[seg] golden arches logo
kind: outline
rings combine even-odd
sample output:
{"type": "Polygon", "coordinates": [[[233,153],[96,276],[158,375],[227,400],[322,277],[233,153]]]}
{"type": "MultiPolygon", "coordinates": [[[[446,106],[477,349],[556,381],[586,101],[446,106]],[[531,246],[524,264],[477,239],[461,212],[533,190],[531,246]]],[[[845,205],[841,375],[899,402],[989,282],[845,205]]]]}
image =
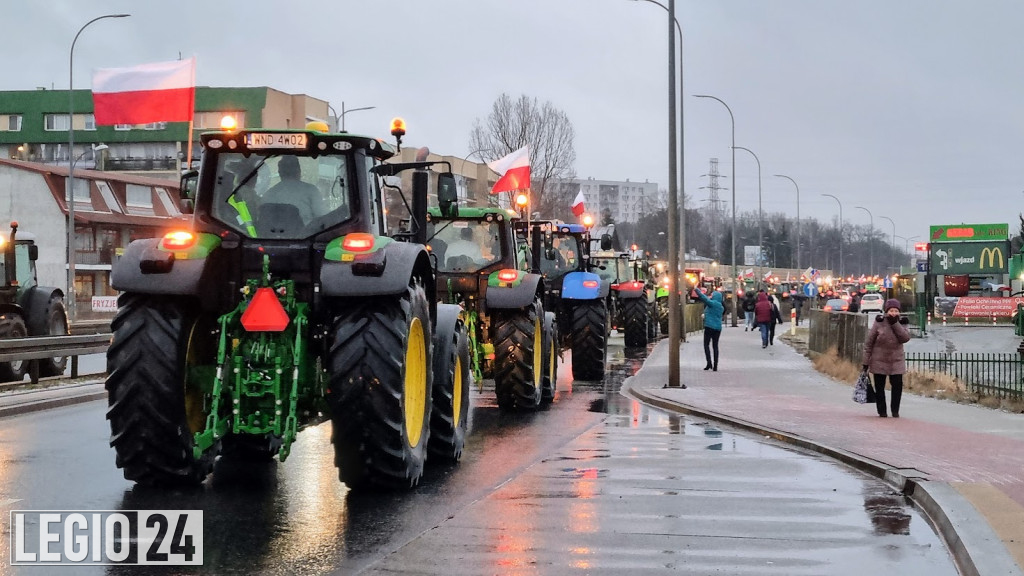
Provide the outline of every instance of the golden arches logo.
{"type": "Polygon", "coordinates": [[[987,268],[994,268],[996,256],[998,256],[999,264],[1000,269],[1004,268],[1004,260],[1001,248],[997,247],[986,247],[981,252],[979,260],[979,269],[984,269],[984,263],[987,254],[989,263],[987,268]]]}

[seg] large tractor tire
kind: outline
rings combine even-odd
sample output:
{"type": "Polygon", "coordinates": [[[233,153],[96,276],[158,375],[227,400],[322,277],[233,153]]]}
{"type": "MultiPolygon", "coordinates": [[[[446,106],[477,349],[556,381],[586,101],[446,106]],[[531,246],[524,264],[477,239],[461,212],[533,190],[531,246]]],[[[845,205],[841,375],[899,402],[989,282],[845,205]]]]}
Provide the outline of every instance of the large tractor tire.
{"type": "Polygon", "coordinates": [[[625,330],[624,343],[626,347],[643,347],[647,345],[648,331],[648,313],[646,300],[642,298],[630,298],[622,301],[622,313],[625,330]]]}
{"type": "Polygon", "coordinates": [[[559,339],[555,314],[547,311],[544,316],[543,353],[543,372],[541,401],[542,405],[550,404],[553,400],[556,391],[558,362],[559,339]]]}
{"type": "Polygon", "coordinates": [[[158,486],[193,485],[201,483],[211,471],[219,446],[213,446],[197,459],[193,454],[194,434],[203,430],[211,399],[201,390],[208,382],[192,381],[198,373],[212,377],[217,347],[213,322],[204,322],[192,312],[197,306],[181,299],[126,293],[119,298],[119,310],[112,323],[113,338],[107,353],[108,418],[111,428],[111,446],[116,450],[116,463],[127,479],[143,485],[158,486]]]}
{"type": "Polygon", "coordinates": [[[669,335],[669,310],[668,297],[664,296],[657,299],[657,311],[658,323],[660,330],[663,335],[669,335]]]}
{"type": "Polygon", "coordinates": [[[432,381],[432,352],[430,307],[421,280],[415,279],[404,295],[347,301],[335,319],[329,360],[330,378],[328,398],[332,416],[332,440],[340,480],[355,490],[374,488],[411,488],[417,485],[422,475],[430,432],[432,381]]]}
{"type": "Polygon", "coordinates": [[[532,306],[516,310],[496,310],[493,314],[492,340],[495,352],[494,375],[496,396],[500,410],[512,410],[517,408],[534,409],[540,405],[542,393],[543,361],[543,309],[539,300],[535,300],[532,306]]]}
{"type": "Polygon", "coordinates": [[[606,327],[608,323],[607,310],[602,301],[598,300],[580,302],[572,308],[572,364],[573,378],[577,380],[602,380],[605,372],[605,356],[607,344],[607,337],[606,327]]]}
{"type": "MultiPolygon", "coordinates": [[[[0,316],[0,339],[5,339],[22,338],[27,337],[27,329],[23,318],[19,314],[5,313],[0,316]]],[[[0,382],[17,381],[22,381],[28,370],[28,361],[16,360],[18,361],[0,362],[0,382]]]]}
{"type": "Polygon", "coordinates": [[[455,309],[447,313],[458,314],[460,307],[438,304],[438,325],[435,329],[433,359],[433,407],[430,420],[430,436],[428,446],[430,456],[449,462],[455,462],[460,459],[468,430],[469,392],[473,384],[473,378],[470,366],[469,340],[465,325],[458,319],[454,322],[446,322],[442,315],[446,313],[443,308],[455,309]]]}
{"type": "MultiPolygon", "coordinates": [[[[49,300],[45,316],[46,320],[45,335],[52,336],[60,336],[69,334],[67,314],[65,308],[63,298],[55,296],[49,300]]],[[[39,361],[39,374],[44,377],[59,376],[63,375],[67,365],[68,357],[60,357],[46,358],[39,361]]]]}
{"type": "Polygon", "coordinates": [[[647,334],[649,342],[657,339],[659,335],[659,323],[657,317],[657,310],[654,303],[650,303],[646,305],[646,309],[648,316],[647,322],[648,330],[647,334]]]}

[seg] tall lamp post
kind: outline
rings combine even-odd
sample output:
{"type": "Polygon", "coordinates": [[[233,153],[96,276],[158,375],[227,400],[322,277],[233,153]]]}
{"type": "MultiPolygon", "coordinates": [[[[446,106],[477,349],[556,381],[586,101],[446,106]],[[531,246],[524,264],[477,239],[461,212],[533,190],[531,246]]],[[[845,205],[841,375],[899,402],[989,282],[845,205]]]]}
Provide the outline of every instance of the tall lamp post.
{"type": "Polygon", "coordinates": [[[698,98],[708,98],[716,100],[726,108],[730,116],[732,132],[731,146],[732,178],[732,227],[731,238],[732,240],[731,251],[733,295],[732,300],[731,323],[731,327],[737,327],[737,296],[738,292],[737,279],[736,252],[736,207],[735,196],[736,192],[735,169],[735,123],[733,113],[727,104],[719,98],[709,95],[694,95],[698,98]]]}
{"type": "Polygon", "coordinates": [[[873,252],[873,216],[871,212],[866,207],[856,206],[855,208],[863,210],[869,214],[871,231],[869,237],[869,268],[874,275],[873,252]]]}
{"type": "Polygon", "coordinates": [[[346,110],[344,101],[342,101],[340,121],[341,121],[341,131],[344,132],[345,130],[345,117],[347,113],[375,109],[375,106],[371,106],[354,108],[346,110]]]}
{"type": "Polygon", "coordinates": [[[70,321],[74,322],[76,315],[75,276],[75,257],[74,176],[74,128],[73,124],[74,108],[73,66],[74,48],[81,33],[90,25],[102,19],[130,17],[130,14],[107,14],[92,19],[82,26],[77,32],[71,45],[69,56],[69,143],[68,156],[69,162],[66,199],[68,210],[67,235],[67,251],[68,263],[67,286],[67,310],[70,321]]]}
{"type": "Polygon", "coordinates": [[[800,196],[799,187],[794,179],[786,175],[780,174],[775,174],[774,176],[787,179],[793,183],[796,188],[797,202],[797,214],[796,218],[797,226],[797,245],[796,268],[799,269],[801,260],[800,255],[800,249],[802,244],[800,222],[801,222],[800,215],[800,196]]]}
{"type": "MultiPolygon", "coordinates": [[[[762,206],[762,190],[761,167],[759,159],[755,153],[749,149],[741,146],[736,146],[735,148],[746,151],[752,155],[757,162],[758,170],[758,248],[759,248],[757,264],[759,282],[761,277],[760,272],[761,263],[763,255],[763,244],[762,223],[763,219],[762,206]]],[[[734,181],[733,188],[736,185],[734,181]]]]}
{"type": "Polygon", "coordinates": [[[839,240],[839,274],[841,278],[846,276],[844,274],[843,259],[842,236],[842,225],[843,221],[842,212],[842,204],[838,197],[828,194],[823,193],[822,196],[830,197],[837,201],[839,208],[838,234],[839,240]]]}
{"type": "Polygon", "coordinates": [[[895,252],[897,248],[895,243],[896,235],[896,229],[894,221],[890,218],[885,216],[880,216],[880,218],[884,219],[889,221],[892,226],[893,231],[892,233],[893,237],[892,244],[892,257],[891,268],[895,271],[895,252]]]}

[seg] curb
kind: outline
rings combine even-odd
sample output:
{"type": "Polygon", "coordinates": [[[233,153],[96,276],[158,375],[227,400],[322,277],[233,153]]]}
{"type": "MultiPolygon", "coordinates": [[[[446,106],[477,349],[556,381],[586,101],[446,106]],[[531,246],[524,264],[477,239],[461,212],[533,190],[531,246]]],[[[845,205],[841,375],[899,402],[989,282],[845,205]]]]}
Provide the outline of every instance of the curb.
{"type": "Polygon", "coordinates": [[[31,396],[39,396],[46,392],[51,392],[54,390],[46,390],[26,392],[0,399],[0,418],[20,415],[89,402],[108,398],[102,383],[97,384],[82,384],[65,387],[60,395],[53,397],[33,400],[31,396]],[[27,396],[24,401],[18,402],[17,396],[27,396]]]}
{"type": "Polygon", "coordinates": [[[655,396],[632,386],[632,376],[623,382],[621,393],[644,403],[667,411],[692,415],[719,421],[748,432],[753,432],[782,442],[825,455],[843,464],[878,478],[893,486],[910,499],[923,513],[945,544],[960,574],[967,576],[987,576],[991,575],[1024,576],[1023,572],[986,520],[973,505],[947,483],[930,481],[915,470],[895,467],[848,451],[827,446],[806,438],[708,410],[699,410],[686,405],[655,396]]]}

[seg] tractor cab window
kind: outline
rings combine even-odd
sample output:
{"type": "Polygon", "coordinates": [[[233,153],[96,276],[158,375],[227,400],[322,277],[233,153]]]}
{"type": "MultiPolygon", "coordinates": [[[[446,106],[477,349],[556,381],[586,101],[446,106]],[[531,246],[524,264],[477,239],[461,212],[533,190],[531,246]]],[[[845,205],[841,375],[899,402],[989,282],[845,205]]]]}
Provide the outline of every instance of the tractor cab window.
{"type": "Polygon", "coordinates": [[[577,238],[573,236],[561,236],[557,235],[553,237],[554,259],[542,258],[541,266],[542,272],[545,276],[552,277],[558,277],[563,275],[568,272],[576,270],[578,265],[579,249],[577,238]]]}
{"type": "Polygon", "coordinates": [[[19,285],[22,290],[30,289],[36,285],[36,281],[34,273],[34,267],[29,257],[29,244],[25,243],[16,243],[14,251],[15,255],[16,274],[19,285]]]}
{"type": "Polygon", "coordinates": [[[498,222],[479,220],[435,221],[435,230],[428,242],[433,253],[438,256],[438,272],[471,273],[479,271],[502,260],[502,248],[499,234],[500,230],[498,222]]]}
{"type": "Polygon", "coordinates": [[[289,155],[268,155],[232,153],[220,153],[217,158],[217,170],[214,183],[215,191],[211,211],[216,218],[242,234],[256,238],[300,239],[319,233],[351,218],[350,174],[348,157],[339,155],[324,155],[316,157],[289,155]]]}

